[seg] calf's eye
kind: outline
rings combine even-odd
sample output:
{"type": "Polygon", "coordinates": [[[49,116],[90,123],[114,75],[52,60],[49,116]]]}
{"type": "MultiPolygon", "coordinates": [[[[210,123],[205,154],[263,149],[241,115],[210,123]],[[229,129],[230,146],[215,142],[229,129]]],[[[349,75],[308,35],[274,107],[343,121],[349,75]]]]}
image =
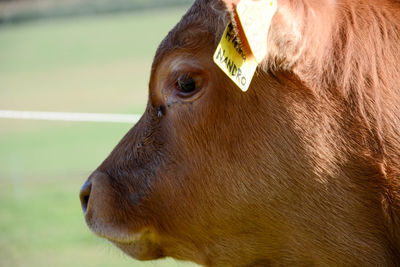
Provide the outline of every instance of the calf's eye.
{"type": "Polygon", "coordinates": [[[196,88],[196,82],[193,77],[186,75],[178,78],[177,82],[177,86],[179,90],[185,93],[189,93],[194,91],[196,88]]]}

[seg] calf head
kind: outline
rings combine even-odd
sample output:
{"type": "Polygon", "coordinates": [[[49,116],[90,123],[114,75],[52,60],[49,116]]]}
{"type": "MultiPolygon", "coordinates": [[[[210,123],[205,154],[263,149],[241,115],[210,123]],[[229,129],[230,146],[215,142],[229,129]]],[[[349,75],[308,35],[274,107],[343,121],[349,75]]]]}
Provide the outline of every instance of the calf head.
{"type": "Polygon", "coordinates": [[[209,266],[268,266],[278,264],[325,264],[362,265],[366,263],[386,264],[391,262],[396,241],[388,236],[382,203],[387,200],[381,194],[386,173],[377,129],[371,126],[370,115],[355,94],[357,85],[347,83],[341,68],[341,28],[334,28],[337,1],[278,1],[278,9],[272,21],[268,39],[268,53],[258,68],[248,92],[244,93],[213,63],[213,53],[227,23],[234,19],[234,5],[239,1],[198,0],[159,46],[152,67],[147,108],[141,119],[126,135],[107,158],[88,179],[81,192],[81,199],[87,224],[94,233],[109,240],[128,254],[138,259],[146,260],[169,256],[209,266]]]}

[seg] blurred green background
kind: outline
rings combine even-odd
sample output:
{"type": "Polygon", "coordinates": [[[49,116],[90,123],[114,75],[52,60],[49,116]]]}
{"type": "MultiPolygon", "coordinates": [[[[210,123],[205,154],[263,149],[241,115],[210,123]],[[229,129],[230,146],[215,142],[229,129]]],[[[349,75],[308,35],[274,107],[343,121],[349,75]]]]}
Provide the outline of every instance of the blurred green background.
{"type": "MultiPolygon", "coordinates": [[[[179,20],[192,1],[142,0],[95,1],[89,0],[41,0],[29,1],[18,0],[14,1],[0,1],[0,109],[48,111],[115,113],[142,113],[147,100],[147,86],[152,58],[159,43],[166,34],[179,20]]],[[[55,122],[0,119],[0,266],[191,266],[195,265],[175,261],[170,259],[145,263],[134,261],[105,241],[94,236],[85,225],[78,198],[79,188],[93,169],[97,167],[132,125],[113,123],[55,122]]]]}

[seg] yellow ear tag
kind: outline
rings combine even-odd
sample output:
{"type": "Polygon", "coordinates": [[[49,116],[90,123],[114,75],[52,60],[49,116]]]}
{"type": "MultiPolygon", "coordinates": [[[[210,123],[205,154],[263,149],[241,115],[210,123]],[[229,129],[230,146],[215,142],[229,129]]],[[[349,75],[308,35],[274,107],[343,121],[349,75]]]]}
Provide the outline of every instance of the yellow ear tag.
{"type": "Polygon", "coordinates": [[[260,63],[264,58],[266,54],[267,50],[267,39],[268,33],[272,18],[275,13],[277,9],[277,0],[260,0],[256,1],[252,0],[241,0],[238,4],[236,10],[238,17],[251,50],[257,62],[260,63]]]}
{"type": "Polygon", "coordinates": [[[218,45],[213,57],[214,62],[218,65],[225,74],[243,91],[247,91],[252,79],[258,64],[252,54],[246,54],[242,48],[239,42],[238,38],[235,34],[232,23],[228,23],[220,42],[218,45]]]}

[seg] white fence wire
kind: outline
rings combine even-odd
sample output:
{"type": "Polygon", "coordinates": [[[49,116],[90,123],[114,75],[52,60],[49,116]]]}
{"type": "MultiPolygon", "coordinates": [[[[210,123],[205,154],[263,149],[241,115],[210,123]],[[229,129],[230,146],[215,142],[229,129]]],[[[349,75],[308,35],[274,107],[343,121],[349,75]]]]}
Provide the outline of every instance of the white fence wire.
{"type": "Polygon", "coordinates": [[[0,111],[0,118],[11,119],[41,120],[60,121],[85,122],[98,122],[121,123],[129,123],[134,124],[140,119],[141,115],[139,114],[120,114],[98,113],[85,113],[63,112],[52,112],[30,111],[1,110],[0,111]]]}

